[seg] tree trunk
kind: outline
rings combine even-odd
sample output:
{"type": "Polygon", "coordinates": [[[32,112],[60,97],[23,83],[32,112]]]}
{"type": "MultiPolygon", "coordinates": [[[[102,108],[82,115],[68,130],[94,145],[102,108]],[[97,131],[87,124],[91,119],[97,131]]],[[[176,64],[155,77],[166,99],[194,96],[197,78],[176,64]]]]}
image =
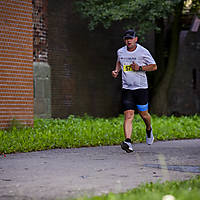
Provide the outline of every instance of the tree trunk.
{"type": "Polygon", "coordinates": [[[179,39],[180,29],[180,23],[183,6],[183,1],[181,1],[177,6],[174,13],[172,26],[171,31],[171,37],[170,44],[168,61],[166,69],[163,75],[162,74],[162,79],[160,83],[157,86],[155,90],[154,97],[153,95],[152,100],[151,104],[152,106],[151,110],[153,114],[154,113],[158,115],[167,115],[171,113],[168,109],[168,93],[170,86],[174,73],[176,65],[176,63],[178,55],[179,39]]]}
{"type": "Polygon", "coordinates": [[[162,18],[156,21],[157,26],[161,29],[160,30],[159,32],[155,32],[155,54],[156,62],[159,67],[155,74],[154,72],[153,74],[154,74],[153,86],[154,84],[155,86],[162,80],[162,76],[166,69],[165,67],[166,65],[165,61],[166,57],[166,50],[167,52],[165,41],[166,43],[165,34],[165,28],[164,19],[162,18]]]}
{"type": "Polygon", "coordinates": [[[149,82],[151,83],[149,88],[150,92],[150,102],[152,98],[153,95],[154,97],[155,89],[158,84],[162,79],[164,72],[165,74],[166,66],[166,58],[167,52],[168,52],[166,48],[165,27],[164,19],[162,18],[160,18],[156,20],[156,26],[160,28],[160,31],[155,31],[155,59],[157,66],[159,66],[157,71],[149,74],[148,75],[149,82]]]}

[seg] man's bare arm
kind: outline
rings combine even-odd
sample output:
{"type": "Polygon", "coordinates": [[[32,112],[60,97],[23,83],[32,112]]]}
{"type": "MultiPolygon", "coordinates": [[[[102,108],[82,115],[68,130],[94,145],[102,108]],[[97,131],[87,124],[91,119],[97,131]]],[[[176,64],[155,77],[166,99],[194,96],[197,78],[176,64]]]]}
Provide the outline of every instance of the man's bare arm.
{"type": "Polygon", "coordinates": [[[116,64],[115,70],[112,71],[112,75],[115,79],[117,77],[120,70],[121,70],[121,66],[120,61],[119,62],[117,59],[116,64]]]}
{"type": "Polygon", "coordinates": [[[153,71],[157,70],[157,65],[155,64],[151,64],[143,66],[139,66],[138,64],[134,63],[131,65],[133,70],[136,71],[153,71]]]}
{"type": "Polygon", "coordinates": [[[142,70],[145,71],[153,71],[157,70],[157,65],[155,64],[152,64],[148,65],[142,66],[142,70]]]}

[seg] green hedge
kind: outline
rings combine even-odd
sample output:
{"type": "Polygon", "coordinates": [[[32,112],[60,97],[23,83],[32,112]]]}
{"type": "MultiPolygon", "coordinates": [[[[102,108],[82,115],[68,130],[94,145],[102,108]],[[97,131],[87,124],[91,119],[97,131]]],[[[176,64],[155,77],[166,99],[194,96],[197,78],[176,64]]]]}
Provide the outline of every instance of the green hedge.
{"type": "MultiPolygon", "coordinates": [[[[0,153],[24,152],[57,148],[85,147],[88,146],[113,145],[119,144],[124,139],[123,128],[123,116],[121,115],[118,117],[106,119],[104,118],[94,118],[86,115],[82,117],[76,117],[72,115],[65,119],[34,119],[34,128],[22,128],[16,125],[16,123],[8,130],[0,130],[0,153]]],[[[189,117],[176,117],[172,116],[170,117],[162,116],[164,117],[157,117],[153,115],[152,118],[153,131],[156,140],[187,139],[192,138],[200,138],[200,117],[196,115],[189,117]]],[[[133,129],[132,140],[135,142],[145,142],[145,125],[139,115],[135,115],[135,118],[133,122],[133,129]]]]}

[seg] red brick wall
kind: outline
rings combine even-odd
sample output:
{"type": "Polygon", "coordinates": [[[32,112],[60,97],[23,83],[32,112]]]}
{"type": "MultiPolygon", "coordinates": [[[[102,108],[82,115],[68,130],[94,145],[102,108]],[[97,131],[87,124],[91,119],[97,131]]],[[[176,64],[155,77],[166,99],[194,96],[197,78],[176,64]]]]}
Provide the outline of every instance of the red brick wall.
{"type": "Polygon", "coordinates": [[[21,123],[27,125],[33,125],[33,42],[32,19],[32,0],[0,0],[0,128],[4,128],[9,127],[12,119],[17,119],[21,123]]]}

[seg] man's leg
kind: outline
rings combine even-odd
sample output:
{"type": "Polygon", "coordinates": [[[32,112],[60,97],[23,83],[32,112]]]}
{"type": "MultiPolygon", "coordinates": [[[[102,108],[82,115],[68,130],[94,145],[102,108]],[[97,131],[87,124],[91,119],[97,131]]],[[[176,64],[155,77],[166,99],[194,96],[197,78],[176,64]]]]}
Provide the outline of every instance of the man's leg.
{"type": "Polygon", "coordinates": [[[153,144],[154,139],[153,132],[151,124],[151,117],[149,113],[148,114],[148,110],[144,111],[140,111],[140,110],[138,111],[144,122],[146,126],[146,143],[149,145],[153,144]]]}
{"type": "Polygon", "coordinates": [[[122,92],[122,106],[124,113],[124,130],[125,142],[124,140],[121,144],[121,148],[127,152],[128,153],[133,152],[133,148],[131,140],[132,130],[132,123],[134,116],[134,112],[135,104],[133,96],[134,98],[134,91],[126,89],[123,89],[122,92]]]}
{"type": "Polygon", "coordinates": [[[131,139],[132,131],[132,123],[134,116],[134,110],[127,110],[125,111],[124,112],[124,131],[125,139],[131,139]]]}
{"type": "Polygon", "coordinates": [[[151,117],[149,113],[148,114],[148,110],[144,111],[139,111],[138,109],[138,111],[146,126],[146,130],[150,130],[151,128],[151,117]]]}
{"type": "Polygon", "coordinates": [[[121,148],[127,152],[128,153],[133,152],[133,148],[131,140],[132,130],[132,123],[134,116],[134,110],[128,110],[124,111],[124,128],[125,142],[124,140],[121,144],[121,148]]]}

